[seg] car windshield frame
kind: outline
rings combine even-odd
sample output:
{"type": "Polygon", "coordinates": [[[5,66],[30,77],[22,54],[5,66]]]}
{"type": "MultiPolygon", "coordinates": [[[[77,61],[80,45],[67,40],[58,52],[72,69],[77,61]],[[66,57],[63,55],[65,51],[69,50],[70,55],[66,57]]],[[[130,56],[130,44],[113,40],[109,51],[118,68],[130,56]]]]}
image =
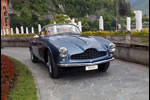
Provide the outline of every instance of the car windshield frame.
{"type": "Polygon", "coordinates": [[[73,24],[51,24],[53,25],[48,25],[42,28],[41,33],[40,31],[40,35],[44,35],[45,36],[49,35],[62,34],[68,33],[69,35],[69,33],[72,34],[72,33],[81,34],[81,32],[78,26],[73,24]],[[63,28],[67,28],[67,30],[61,29],[63,28]],[[49,33],[46,33],[47,32],[49,33]]]}

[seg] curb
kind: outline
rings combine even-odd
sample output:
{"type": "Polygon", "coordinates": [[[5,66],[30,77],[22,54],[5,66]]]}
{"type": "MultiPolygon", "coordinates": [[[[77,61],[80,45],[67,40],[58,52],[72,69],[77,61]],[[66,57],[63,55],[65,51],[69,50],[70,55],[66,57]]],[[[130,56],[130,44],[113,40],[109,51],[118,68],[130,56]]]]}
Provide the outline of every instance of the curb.
{"type": "Polygon", "coordinates": [[[33,74],[32,72],[32,74],[36,88],[37,88],[37,94],[38,100],[40,100],[40,91],[37,85],[36,79],[35,78],[33,74]]]}

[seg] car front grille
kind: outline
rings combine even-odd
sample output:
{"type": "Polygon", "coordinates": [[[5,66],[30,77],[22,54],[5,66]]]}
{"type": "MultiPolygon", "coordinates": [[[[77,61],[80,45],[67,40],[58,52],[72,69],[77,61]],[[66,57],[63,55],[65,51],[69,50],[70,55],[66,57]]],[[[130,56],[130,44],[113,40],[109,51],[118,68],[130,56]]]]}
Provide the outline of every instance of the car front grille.
{"type": "Polygon", "coordinates": [[[92,49],[87,49],[84,53],[76,54],[71,56],[71,59],[76,60],[87,59],[91,59],[101,57],[106,55],[106,52],[104,51],[97,51],[96,49],[90,48],[92,49]]]}

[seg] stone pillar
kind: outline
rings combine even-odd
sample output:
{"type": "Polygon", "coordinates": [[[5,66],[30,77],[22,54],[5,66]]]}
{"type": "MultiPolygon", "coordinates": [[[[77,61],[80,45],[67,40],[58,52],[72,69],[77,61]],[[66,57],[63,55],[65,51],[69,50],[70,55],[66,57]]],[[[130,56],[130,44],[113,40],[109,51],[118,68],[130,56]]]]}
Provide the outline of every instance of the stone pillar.
{"type": "Polygon", "coordinates": [[[77,26],[77,23],[75,23],[73,24],[77,26]]]}
{"type": "MultiPolygon", "coordinates": [[[[54,34],[57,33],[57,28],[55,24],[54,27],[54,34]]],[[[53,23],[56,24],[56,22],[53,23]]]]}
{"type": "Polygon", "coordinates": [[[31,28],[31,33],[34,33],[34,27],[31,28]]]}
{"type": "Polygon", "coordinates": [[[6,33],[5,29],[1,29],[3,30],[3,35],[6,35],[6,33]]]}
{"type": "Polygon", "coordinates": [[[99,28],[100,30],[104,30],[104,25],[103,18],[104,17],[100,16],[99,23],[99,28]]]}
{"type": "Polygon", "coordinates": [[[127,30],[130,31],[131,31],[131,18],[129,17],[127,17],[127,30]]]}
{"type": "Polygon", "coordinates": [[[78,26],[81,32],[82,32],[82,24],[80,20],[78,23],[78,26]]]}
{"type": "Polygon", "coordinates": [[[118,29],[121,30],[121,24],[118,24],[118,29]]]}
{"type": "Polygon", "coordinates": [[[8,36],[9,32],[9,29],[7,27],[6,29],[6,33],[8,36]]]}
{"type": "Polygon", "coordinates": [[[22,25],[21,28],[21,33],[24,34],[24,29],[22,25]]]}
{"type": "Polygon", "coordinates": [[[71,22],[73,24],[75,24],[75,19],[72,19],[71,22]]]}
{"type": "Polygon", "coordinates": [[[16,26],[16,34],[19,34],[19,30],[16,26]]]}
{"type": "Polygon", "coordinates": [[[136,11],[136,30],[142,30],[142,11],[136,11]]]}
{"type": "Polygon", "coordinates": [[[29,34],[28,27],[26,27],[26,34],[29,34]]]}
{"type": "Polygon", "coordinates": [[[41,26],[42,25],[38,24],[38,32],[41,32],[41,26]]]}
{"type": "MultiPolygon", "coordinates": [[[[71,21],[71,23],[75,25],[75,20],[74,17],[71,21]]],[[[72,29],[75,33],[75,27],[72,27],[72,29]]]]}
{"type": "Polygon", "coordinates": [[[1,36],[5,35],[3,33],[3,29],[1,29],[1,36]]]}
{"type": "Polygon", "coordinates": [[[14,31],[13,33],[13,28],[11,28],[11,35],[13,35],[14,31]]]}

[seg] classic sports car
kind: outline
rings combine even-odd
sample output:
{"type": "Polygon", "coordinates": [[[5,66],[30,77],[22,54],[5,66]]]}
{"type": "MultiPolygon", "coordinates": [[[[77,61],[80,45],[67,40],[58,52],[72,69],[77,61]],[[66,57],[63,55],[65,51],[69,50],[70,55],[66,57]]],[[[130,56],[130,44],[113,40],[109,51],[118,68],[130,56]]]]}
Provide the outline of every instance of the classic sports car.
{"type": "Polygon", "coordinates": [[[106,71],[109,67],[110,61],[114,59],[113,54],[115,50],[115,44],[103,38],[94,36],[88,36],[80,34],[80,30],[79,29],[76,25],[70,24],[55,24],[51,25],[48,25],[44,27],[41,31],[39,36],[35,36],[30,42],[30,46],[29,47],[31,54],[31,59],[33,63],[39,62],[38,61],[38,60],[42,61],[47,64],[51,78],[55,78],[59,77],[59,69],[71,67],[81,67],[85,68],[86,71],[91,70],[96,70],[96,69],[102,72],[106,71]]]}

